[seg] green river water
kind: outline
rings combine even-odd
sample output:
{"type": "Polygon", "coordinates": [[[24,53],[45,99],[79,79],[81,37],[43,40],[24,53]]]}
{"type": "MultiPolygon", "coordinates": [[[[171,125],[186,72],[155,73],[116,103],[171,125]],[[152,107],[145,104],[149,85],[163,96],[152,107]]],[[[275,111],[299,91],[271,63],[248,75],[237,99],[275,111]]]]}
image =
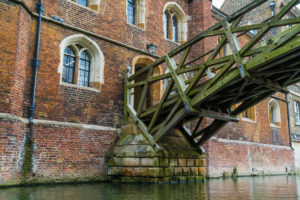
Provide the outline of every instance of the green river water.
{"type": "Polygon", "coordinates": [[[243,177],[234,179],[230,178],[222,179],[212,179],[208,180],[204,183],[176,184],[121,184],[103,183],[81,184],[50,185],[4,188],[0,188],[0,200],[157,200],[187,200],[214,199],[235,199],[239,200],[256,199],[283,199],[300,199],[300,176],[267,176],[265,177],[243,177]]]}

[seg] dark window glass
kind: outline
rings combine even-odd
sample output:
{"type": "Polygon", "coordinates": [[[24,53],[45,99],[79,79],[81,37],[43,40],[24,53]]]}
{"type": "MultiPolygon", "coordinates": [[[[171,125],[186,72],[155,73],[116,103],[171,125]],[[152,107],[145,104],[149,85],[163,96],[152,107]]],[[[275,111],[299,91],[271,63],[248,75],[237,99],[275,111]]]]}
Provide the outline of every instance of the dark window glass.
{"type": "Polygon", "coordinates": [[[68,83],[74,83],[74,78],[75,60],[75,55],[71,47],[66,47],[64,52],[63,65],[64,66],[63,68],[62,81],[68,83]]]}
{"type": "Polygon", "coordinates": [[[80,58],[79,71],[78,83],[80,86],[84,86],[88,87],[89,85],[90,66],[90,58],[87,52],[85,51],[84,51],[80,54],[80,58]]]}
{"type": "Polygon", "coordinates": [[[271,123],[275,124],[273,123],[277,122],[275,120],[275,110],[274,106],[271,106],[271,123]]]}
{"type": "Polygon", "coordinates": [[[173,16],[172,19],[172,39],[174,42],[178,42],[178,24],[176,16],[173,16]]]}
{"type": "Polygon", "coordinates": [[[127,0],[127,11],[128,19],[128,23],[133,24],[135,24],[135,0],[127,0]]]}
{"type": "Polygon", "coordinates": [[[79,4],[87,7],[88,6],[87,1],[88,0],[77,0],[78,5],[79,4]]]}
{"type": "Polygon", "coordinates": [[[164,30],[165,38],[169,38],[169,19],[167,14],[165,12],[164,14],[164,19],[163,17],[164,23],[164,30]]]}

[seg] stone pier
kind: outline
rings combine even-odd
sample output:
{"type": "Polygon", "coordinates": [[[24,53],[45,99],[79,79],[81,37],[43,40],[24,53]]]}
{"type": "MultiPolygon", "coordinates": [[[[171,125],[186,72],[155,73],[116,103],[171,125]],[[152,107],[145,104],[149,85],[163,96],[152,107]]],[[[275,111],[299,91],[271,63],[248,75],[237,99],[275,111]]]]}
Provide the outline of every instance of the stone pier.
{"type": "Polygon", "coordinates": [[[157,151],[153,148],[134,124],[129,124],[121,128],[122,132],[118,140],[113,149],[108,162],[108,179],[113,182],[134,182],[157,183],[168,183],[205,181],[205,154],[199,149],[192,148],[188,141],[183,136],[179,130],[174,129],[167,134],[159,143],[159,144],[162,149],[161,151],[157,151]]]}

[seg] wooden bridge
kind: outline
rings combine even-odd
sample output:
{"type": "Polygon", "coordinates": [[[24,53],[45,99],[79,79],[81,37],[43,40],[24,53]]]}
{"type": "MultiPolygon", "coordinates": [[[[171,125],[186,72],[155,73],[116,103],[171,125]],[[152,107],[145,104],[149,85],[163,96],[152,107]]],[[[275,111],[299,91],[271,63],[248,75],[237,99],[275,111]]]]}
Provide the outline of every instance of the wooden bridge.
{"type": "Polygon", "coordinates": [[[250,4],[195,37],[154,62],[148,66],[140,69],[133,74],[129,72],[125,82],[125,117],[130,116],[140,128],[144,135],[153,146],[159,149],[158,141],[171,129],[175,127],[181,129],[186,138],[197,148],[210,139],[218,130],[231,121],[237,121],[236,116],[268,97],[277,92],[286,92],[285,87],[300,81],[300,36],[300,18],[285,18],[286,14],[297,4],[299,0],[292,0],[276,15],[258,24],[246,25],[242,26],[240,22],[247,13],[266,2],[266,0],[255,0],[250,4]],[[147,105],[146,98],[151,86],[164,81],[166,86],[159,103],[155,105],[147,105]],[[192,57],[191,53],[197,45],[206,42],[208,38],[218,38],[219,42],[214,49],[192,57]],[[252,30],[257,30],[257,34],[253,35],[245,45],[240,45],[240,38],[248,34],[252,30]],[[286,31],[272,37],[268,37],[272,29],[278,27],[289,27],[286,31]],[[169,69],[166,73],[159,75],[153,75],[154,68],[164,65],[169,69]],[[221,52],[224,46],[229,46],[232,53],[226,56],[222,56],[221,52]],[[191,131],[185,127],[185,123],[194,121],[194,130],[191,131]],[[134,89],[138,87],[143,87],[141,94],[135,94],[134,89]],[[202,124],[205,118],[213,119],[210,124],[202,124]],[[140,95],[137,102],[132,103],[133,95],[140,95]]]}

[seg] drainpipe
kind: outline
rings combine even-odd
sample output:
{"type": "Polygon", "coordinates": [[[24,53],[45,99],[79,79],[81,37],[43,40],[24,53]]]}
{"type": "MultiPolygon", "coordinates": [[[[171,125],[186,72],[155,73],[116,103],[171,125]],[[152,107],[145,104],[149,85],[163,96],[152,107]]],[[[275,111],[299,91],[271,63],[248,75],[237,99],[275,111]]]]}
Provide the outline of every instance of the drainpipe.
{"type": "Polygon", "coordinates": [[[37,32],[36,41],[36,45],[35,56],[31,61],[31,65],[34,69],[34,76],[32,94],[32,98],[31,105],[29,109],[29,123],[32,124],[33,124],[33,117],[35,109],[35,102],[36,88],[37,70],[39,68],[40,64],[39,57],[40,39],[41,31],[42,15],[44,11],[43,1],[41,0],[39,0],[39,4],[36,4],[36,9],[39,15],[38,22],[37,32]]]}
{"type": "Polygon", "coordinates": [[[287,115],[288,125],[289,137],[289,141],[290,147],[293,151],[294,149],[292,145],[292,140],[291,131],[290,122],[290,118],[289,105],[288,96],[289,95],[285,94],[287,109],[287,113],[288,117],[287,115]]]}

